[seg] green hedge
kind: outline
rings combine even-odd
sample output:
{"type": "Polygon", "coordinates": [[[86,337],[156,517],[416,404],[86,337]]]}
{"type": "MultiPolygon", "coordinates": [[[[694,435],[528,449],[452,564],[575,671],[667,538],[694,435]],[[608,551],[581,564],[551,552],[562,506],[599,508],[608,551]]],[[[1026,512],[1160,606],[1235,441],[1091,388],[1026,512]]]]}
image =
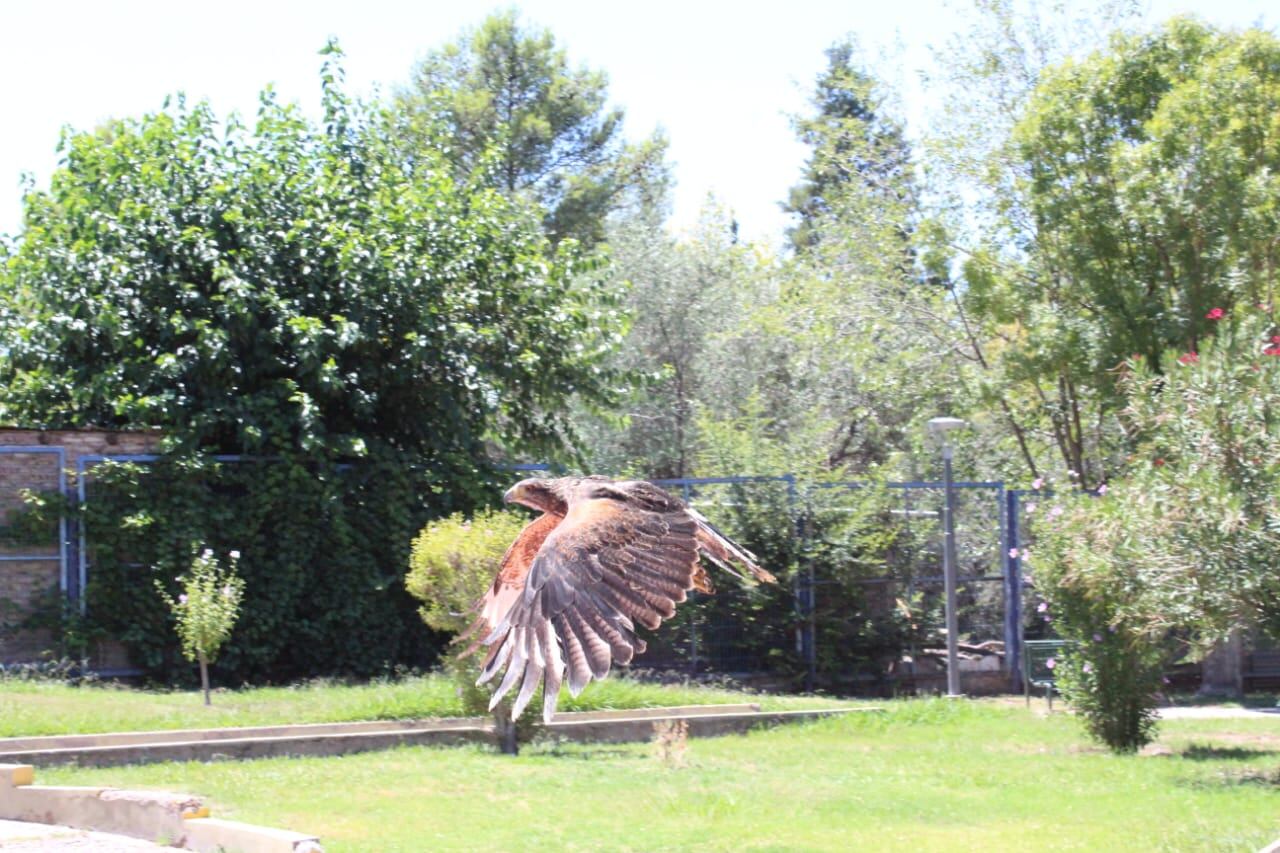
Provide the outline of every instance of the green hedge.
{"type": "Polygon", "coordinates": [[[105,464],[94,469],[84,513],[91,569],[86,590],[89,637],[121,639],[134,662],[153,677],[167,681],[189,679],[191,669],[181,661],[171,618],[156,592],[155,579],[175,590],[175,579],[187,568],[193,543],[243,553],[239,569],[247,584],[242,616],[218,661],[215,678],[224,684],[279,682],[320,675],[369,676],[408,666],[433,664],[446,638],[425,628],[403,583],[411,539],[427,518],[458,508],[458,496],[431,486],[450,478],[484,485],[489,477],[472,466],[448,473],[447,468],[411,465],[392,457],[348,466],[280,459],[219,463],[203,459],[167,459],[151,464],[105,464]]]}

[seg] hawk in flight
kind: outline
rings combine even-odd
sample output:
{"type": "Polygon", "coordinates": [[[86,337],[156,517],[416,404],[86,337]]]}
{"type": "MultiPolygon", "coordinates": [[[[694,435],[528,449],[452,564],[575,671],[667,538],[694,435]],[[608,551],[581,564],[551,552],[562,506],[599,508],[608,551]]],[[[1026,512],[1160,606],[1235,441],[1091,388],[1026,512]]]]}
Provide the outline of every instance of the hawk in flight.
{"type": "Polygon", "coordinates": [[[561,684],[567,678],[571,694],[577,696],[589,681],[606,677],[613,661],[624,664],[646,648],[635,632],[637,623],[652,630],[672,615],[689,590],[714,591],[699,558],[704,557],[742,579],[744,570],[758,580],[776,582],[773,576],[757,564],[755,556],[715,529],[703,516],[659,487],[645,481],[616,481],[597,476],[522,480],[505,493],[504,500],[541,511],[508,549],[493,584],[477,604],[479,616],[463,636],[482,631],[469,651],[489,646],[478,684],[507,669],[491,701],[490,710],[520,681],[512,712],[513,720],[528,706],[540,681],[544,681],[543,719],[549,722],[554,713],[561,684]]]}

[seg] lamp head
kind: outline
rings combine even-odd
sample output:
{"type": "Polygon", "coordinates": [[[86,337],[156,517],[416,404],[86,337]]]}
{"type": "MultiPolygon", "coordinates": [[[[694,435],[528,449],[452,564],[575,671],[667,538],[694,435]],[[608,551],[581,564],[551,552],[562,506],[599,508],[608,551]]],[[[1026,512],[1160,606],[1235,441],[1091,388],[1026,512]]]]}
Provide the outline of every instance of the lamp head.
{"type": "Polygon", "coordinates": [[[944,438],[947,432],[967,426],[967,422],[961,419],[952,417],[937,417],[928,421],[927,426],[929,434],[935,436],[944,438]]]}

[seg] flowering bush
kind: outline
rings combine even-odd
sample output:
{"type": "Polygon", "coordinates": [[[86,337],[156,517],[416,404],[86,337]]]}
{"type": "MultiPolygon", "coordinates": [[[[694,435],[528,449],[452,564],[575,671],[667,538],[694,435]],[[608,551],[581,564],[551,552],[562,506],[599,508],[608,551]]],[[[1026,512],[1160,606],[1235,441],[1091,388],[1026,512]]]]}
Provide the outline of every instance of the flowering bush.
{"type": "Polygon", "coordinates": [[[1143,558],[1140,544],[1131,534],[1129,516],[1121,498],[1082,496],[1059,499],[1063,512],[1053,521],[1037,527],[1037,585],[1048,600],[1040,605],[1041,618],[1052,619],[1058,635],[1071,642],[1070,651],[1055,661],[1055,680],[1092,735],[1116,752],[1132,752],[1149,742],[1156,722],[1156,702],[1167,652],[1162,636],[1150,629],[1140,610],[1150,598],[1146,574],[1135,569],[1143,558]]]}
{"type": "Polygon", "coordinates": [[[208,664],[214,661],[223,643],[229,636],[238,618],[244,589],[244,581],[235,572],[240,553],[234,550],[229,553],[229,567],[225,570],[220,566],[211,549],[203,549],[194,559],[189,574],[177,579],[181,591],[175,600],[161,587],[160,593],[174,615],[183,653],[188,660],[199,663],[205,705],[211,705],[208,674],[208,664]]]}
{"type": "Polygon", "coordinates": [[[1198,653],[1241,627],[1280,622],[1280,500],[1280,341],[1268,306],[1257,306],[1230,313],[1214,308],[1206,317],[1219,324],[1218,333],[1193,353],[1172,354],[1157,366],[1136,358],[1127,363],[1120,383],[1129,402],[1123,416],[1135,443],[1126,468],[1105,493],[1057,498],[1061,513],[1047,512],[1037,528],[1038,584],[1058,618],[1058,632],[1078,645],[1061,667],[1063,688],[1094,734],[1116,750],[1133,750],[1149,739],[1161,669],[1174,637],[1189,638],[1198,653]]]}

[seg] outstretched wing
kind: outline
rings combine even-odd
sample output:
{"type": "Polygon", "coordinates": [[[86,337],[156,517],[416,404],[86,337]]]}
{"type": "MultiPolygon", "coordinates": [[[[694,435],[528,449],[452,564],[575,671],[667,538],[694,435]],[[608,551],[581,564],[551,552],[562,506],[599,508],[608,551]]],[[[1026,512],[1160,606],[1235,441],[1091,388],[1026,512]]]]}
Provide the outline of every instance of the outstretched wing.
{"type": "MultiPolygon", "coordinates": [[[[699,553],[717,565],[740,578],[744,578],[739,568],[747,570],[757,581],[776,583],[776,578],[769,572],[758,565],[755,555],[726,536],[709,522],[704,516],[654,484],[644,481],[624,481],[611,485],[629,498],[648,508],[661,512],[686,512],[697,525],[696,536],[699,553]]],[[[702,591],[713,592],[704,572],[700,569],[695,578],[695,586],[702,591]]]]}
{"type": "Polygon", "coordinates": [[[484,641],[492,647],[479,681],[488,681],[506,665],[506,674],[493,697],[491,708],[522,678],[512,713],[513,720],[522,712],[545,676],[543,717],[549,721],[554,712],[561,683],[567,675],[571,694],[576,696],[592,678],[605,678],[614,660],[625,664],[645,646],[635,634],[636,623],[653,629],[673,613],[693,585],[698,559],[698,523],[678,504],[636,504],[609,496],[574,502],[561,523],[548,534],[533,561],[519,597],[484,641]]]}
{"type": "Polygon", "coordinates": [[[478,615],[469,627],[457,637],[460,642],[479,632],[477,638],[459,656],[465,657],[475,652],[519,598],[536,555],[548,536],[563,521],[563,516],[553,513],[544,513],[525,526],[505,553],[492,585],[472,608],[478,615]]]}

